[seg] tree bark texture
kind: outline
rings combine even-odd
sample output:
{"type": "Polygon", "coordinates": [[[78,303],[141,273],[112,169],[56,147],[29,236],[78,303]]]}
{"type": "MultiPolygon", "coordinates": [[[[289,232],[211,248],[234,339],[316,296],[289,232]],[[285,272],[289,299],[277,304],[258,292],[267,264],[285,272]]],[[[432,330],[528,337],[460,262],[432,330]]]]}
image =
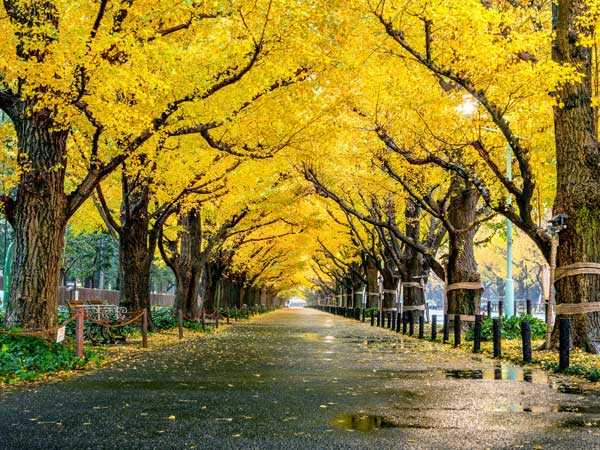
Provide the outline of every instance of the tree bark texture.
{"type": "MultiPolygon", "coordinates": [[[[592,48],[580,45],[581,39],[591,35],[592,30],[583,28],[577,18],[585,13],[585,0],[560,0],[555,10],[554,19],[556,36],[553,47],[553,58],[557,63],[574,65],[583,77],[579,83],[562,84],[558,92],[559,104],[554,109],[555,136],[557,165],[557,189],[554,207],[554,214],[568,213],[567,228],[559,233],[560,243],[557,255],[557,268],[580,262],[600,263],[600,151],[597,132],[596,111],[592,104],[592,48]]],[[[564,277],[556,283],[556,304],[600,302],[600,276],[595,274],[564,277]]],[[[600,353],[600,313],[571,315],[571,343],[591,353],[600,353]]],[[[557,341],[558,331],[555,326],[553,340],[557,341]]]]}
{"type": "MultiPolygon", "coordinates": [[[[451,191],[448,209],[448,220],[452,226],[453,230],[449,230],[449,250],[447,270],[447,285],[464,282],[480,282],[481,280],[474,254],[474,238],[477,230],[474,226],[476,219],[479,194],[474,187],[457,176],[453,176],[451,183],[451,191]]],[[[448,314],[457,314],[472,315],[477,314],[483,289],[455,289],[448,292],[448,314]]]]}
{"type": "Polygon", "coordinates": [[[198,301],[197,302],[200,279],[202,272],[202,261],[200,248],[202,238],[200,217],[196,209],[192,209],[181,214],[178,219],[178,224],[181,230],[179,233],[180,248],[178,257],[173,259],[173,263],[171,267],[175,275],[176,281],[176,287],[174,309],[176,311],[182,309],[184,316],[190,320],[195,320],[199,318],[198,301]]]}
{"type": "Polygon", "coordinates": [[[13,270],[8,299],[6,325],[10,327],[19,325],[26,329],[36,330],[54,327],[57,322],[58,300],[58,287],[60,283],[61,256],[66,226],[69,215],[67,197],[64,192],[67,131],[52,131],[52,125],[44,112],[36,113],[28,113],[25,109],[18,114],[23,118],[13,119],[18,139],[19,164],[23,169],[20,175],[19,184],[15,199],[7,201],[6,209],[7,217],[14,229],[14,241],[13,270]]]}
{"type": "Polygon", "coordinates": [[[120,218],[121,226],[119,235],[120,291],[120,304],[130,311],[139,311],[146,309],[150,314],[150,271],[156,245],[150,245],[148,208],[149,204],[149,194],[147,186],[133,183],[128,175],[123,172],[122,179],[123,193],[120,218]]]}

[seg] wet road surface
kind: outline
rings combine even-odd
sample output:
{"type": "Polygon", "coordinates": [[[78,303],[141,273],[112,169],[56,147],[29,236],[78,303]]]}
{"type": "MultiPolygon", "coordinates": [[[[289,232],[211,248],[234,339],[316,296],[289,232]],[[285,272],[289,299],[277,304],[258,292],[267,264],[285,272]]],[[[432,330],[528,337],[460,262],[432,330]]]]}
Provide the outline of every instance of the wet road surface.
{"type": "Polygon", "coordinates": [[[51,385],[0,394],[0,449],[412,449],[600,449],[600,395],[566,385],[538,370],[526,371],[518,367],[496,364],[490,359],[451,354],[436,345],[399,336],[391,332],[312,310],[279,310],[207,339],[191,340],[173,348],[139,356],[133,361],[117,363],[111,368],[51,385]]]}

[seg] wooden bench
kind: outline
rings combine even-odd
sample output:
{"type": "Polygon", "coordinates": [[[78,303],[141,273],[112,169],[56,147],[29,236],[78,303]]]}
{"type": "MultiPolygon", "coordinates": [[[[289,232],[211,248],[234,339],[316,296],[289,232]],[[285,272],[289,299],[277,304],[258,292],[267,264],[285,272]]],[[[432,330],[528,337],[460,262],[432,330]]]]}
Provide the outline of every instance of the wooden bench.
{"type": "Polygon", "coordinates": [[[106,326],[108,325],[117,324],[127,318],[127,308],[116,305],[109,304],[96,300],[83,302],[77,301],[71,302],[67,302],[67,306],[70,316],[74,315],[74,308],[83,308],[84,312],[85,333],[85,337],[94,344],[99,343],[107,343],[112,344],[116,342],[125,342],[125,337],[122,328],[106,326]]]}

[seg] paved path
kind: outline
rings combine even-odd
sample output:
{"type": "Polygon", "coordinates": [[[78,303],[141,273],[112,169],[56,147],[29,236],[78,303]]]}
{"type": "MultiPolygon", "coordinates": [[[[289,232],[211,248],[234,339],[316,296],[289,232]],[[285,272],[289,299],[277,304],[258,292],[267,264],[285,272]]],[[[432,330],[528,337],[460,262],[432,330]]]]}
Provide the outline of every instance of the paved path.
{"type": "Polygon", "coordinates": [[[26,449],[413,449],[600,449],[600,398],[590,394],[560,392],[566,389],[541,372],[525,373],[517,367],[495,367],[493,361],[449,354],[439,346],[402,337],[380,329],[311,310],[284,310],[266,315],[209,339],[197,339],[172,349],[146,354],[131,362],[71,380],[0,396],[0,449],[26,449]]]}

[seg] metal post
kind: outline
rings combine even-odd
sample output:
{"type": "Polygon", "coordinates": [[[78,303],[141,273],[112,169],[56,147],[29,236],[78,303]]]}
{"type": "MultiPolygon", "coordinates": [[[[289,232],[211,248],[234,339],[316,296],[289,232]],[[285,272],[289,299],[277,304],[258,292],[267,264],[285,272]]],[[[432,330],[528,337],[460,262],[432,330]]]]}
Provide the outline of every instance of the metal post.
{"type": "Polygon", "coordinates": [[[523,363],[530,363],[532,359],[531,338],[531,332],[530,325],[529,321],[523,321],[521,324],[522,349],[523,355],[523,363]]]}
{"type": "Polygon", "coordinates": [[[569,319],[560,317],[559,320],[559,370],[563,371],[569,368],[570,363],[569,358],[570,345],[569,326],[569,319]]]}
{"type": "MultiPolygon", "coordinates": [[[[13,257],[13,248],[14,240],[9,245],[7,250],[5,247],[5,256],[3,270],[3,285],[4,283],[3,292],[3,307],[6,312],[8,301],[8,297],[10,288],[10,284],[12,272],[13,257]]],[[[6,227],[6,221],[5,224],[6,227]]]]}
{"type": "Polygon", "coordinates": [[[454,347],[458,347],[461,343],[461,324],[460,315],[456,314],[454,316],[454,347]]]}
{"type": "Polygon", "coordinates": [[[501,318],[493,318],[493,345],[494,357],[497,358],[501,357],[501,318]]]}
{"type": "Polygon", "coordinates": [[[423,314],[419,314],[419,333],[418,335],[419,339],[423,339],[424,337],[424,316],[423,314]]]}
{"type": "Polygon", "coordinates": [[[482,320],[482,316],[480,315],[476,315],[475,319],[474,330],[474,334],[473,353],[480,353],[481,336],[482,320]]]}
{"type": "Polygon", "coordinates": [[[553,233],[551,236],[550,275],[550,280],[548,288],[548,297],[546,305],[546,325],[547,329],[546,342],[546,348],[548,351],[551,347],[551,339],[553,324],[553,302],[554,280],[556,268],[557,253],[559,242],[559,237],[558,233],[553,233]]]}
{"type": "Polygon", "coordinates": [[[449,338],[449,314],[444,314],[443,333],[443,343],[444,343],[448,342],[449,338]]]}
{"type": "Polygon", "coordinates": [[[431,340],[434,341],[437,337],[437,315],[432,315],[431,320],[432,325],[431,332],[431,340]]]}
{"type": "Polygon", "coordinates": [[[414,323],[413,310],[409,310],[408,312],[409,330],[409,336],[413,336],[414,334],[414,323]]]}

